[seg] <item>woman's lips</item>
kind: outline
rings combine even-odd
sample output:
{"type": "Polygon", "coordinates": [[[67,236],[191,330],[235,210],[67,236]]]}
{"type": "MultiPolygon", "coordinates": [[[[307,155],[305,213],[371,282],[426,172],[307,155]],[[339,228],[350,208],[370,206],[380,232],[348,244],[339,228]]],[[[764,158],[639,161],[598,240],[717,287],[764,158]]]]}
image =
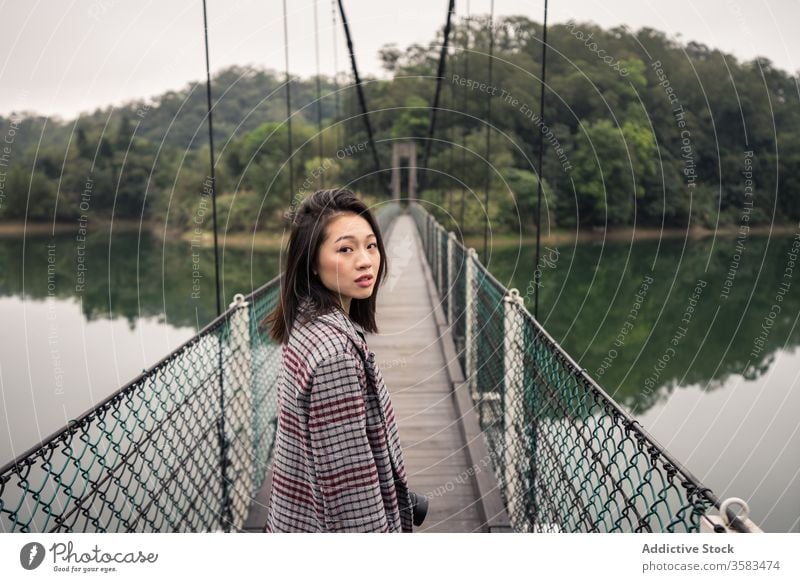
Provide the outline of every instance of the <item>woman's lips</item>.
{"type": "Polygon", "coordinates": [[[362,287],[367,287],[371,286],[374,280],[373,276],[369,276],[355,281],[357,285],[361,286],[362,287]]]}

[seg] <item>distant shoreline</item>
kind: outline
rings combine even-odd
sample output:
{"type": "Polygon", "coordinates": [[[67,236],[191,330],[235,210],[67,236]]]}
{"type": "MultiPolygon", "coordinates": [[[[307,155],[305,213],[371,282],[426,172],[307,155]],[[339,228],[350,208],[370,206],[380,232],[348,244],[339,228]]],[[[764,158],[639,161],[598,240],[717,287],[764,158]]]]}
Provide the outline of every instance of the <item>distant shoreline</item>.
{"type": "MultiPolygon", "coordinates": [[[[77,233],[79,227],[77,219],[75,221],[63,222],[3,221],[0,225],[0,237],[18,237],[24,234],[37,236],[41,235],[77,233]]],[[[140,230],[156,233],[156,226],[149,223],[128,219],[113,220],[113,231],[118,232],[136,232],[140,230]]],[[[93,233],[104,230],[108,231],[111,221],[105,218],[94,218],[88,221],[88,230],[93,233]]],[[[158,232],[163,232],[163,227],[158,232]]]]}
{"type": "MultiPolygon", "coordinates": [[[[11,239],[20,238],[24,235],[29,236],[39,236],[73,234],[78,235],[78,221],[62,222],[40,222],[6,221],[0,223],[0,238],[11,239]]],[[[219,232],[219,244],[234,248],[279,249],[288,242],[288,232],[279,234],[259,233],[254,237],[251,231],[232,231],[226,234],[219,232]]],[[[164,223],[143,222],[127,219],[113,220],[113,232],[118,233],[146,232],[160,238],[164,237],[164,223]]],[[[188,243],[193,243],[202,248],[213,248],[213,231],[204,231],[198,236],[195,232],[171,229],[165,234],[169,240],[181,240],[188,243]]],[[[97,218],[88,223],[90,234],[107,233],[112,222],[104,218],[97,218]]]]}
{"type": "MultiPolygon", "coordinates": [[[[629,226],[597,231],[586,228],[577,233],[577,242],[632,241],[684,238],[697,240],[717,235],[729,236],[739,233],[739,226],[724,226],[714,230],[699,228],[687,229],[640,227],[629,226]]],[[[254,248],[259,250],[282,249],[288,242],[288,231],[277,234],[243,232],[220,233],[219,244],[234,248],[254,248]]],[[[0,238],[17,238],[23,235],[78,234],[77,222],[59,222],[55,223],[8,221],[0,223],[0,238]]],[[[132,220],[114,220],[113,231],[126,233],[144,231],[159,237],[164,235],[163,225],[132,220]]],[[[749,228],[748,236],[790,235],[800,231],[800,224],[776,224],[749,228]]],[[[213,247],[213,233],[205,230],[199,238],[191,231],[169,230],[166,236],[171,239],[179,239],[188,243],[194,242],[203,249],[213,247]]],[[[494,247],[505,248],[519,244],[528,245],[535,244],[536,236],[528,235],[522,237],[512,234],[490,234],[490,242],[494,247]]],[[[541,244],[562,244],[575,242],[577,231],[559,228],[542,235],[541,244]]],[[[108,231],[111,221],[96,218],[90,225],[90,232],[108,231]]],[[[483,247],[483,237],[479,235],[465,236],[465,246],[477,248],[483,247]]]]}
{"type": "MultiPolygon", "coordinates": [[[[656,240],[660,238],[671,239],[687,237],[692,240],[697,240],[710,237],[714,235],[736,235],[739,231],[739,226],[722,226],[715,230],[700,228],[684,229],[670,228],[660,229],[649,227],[638,227],[626,226],[597,231],[584,229],[577,234],[577,242],[628,241],[656,240]]],[[[747,236],[782,235],[789,235],[800,231],[800,224],[793,224],[789,223],[751,227],[747,236]]],[[[523,236],[503,234],[494,236],[490,235],[489,239],[494,246],[506,246],[518,244],[535,244],[536,240],[535,234],[523,236]]],[[[566,242],[574,242],[576,238],[575,230],[554,229],[548,234],[543,234],[541,238],[541,244],[562,244],[566,242]]],[[[483,246],[483,236],[470,235],[465,238],[465,245],[477,248],[483,246]]]]}

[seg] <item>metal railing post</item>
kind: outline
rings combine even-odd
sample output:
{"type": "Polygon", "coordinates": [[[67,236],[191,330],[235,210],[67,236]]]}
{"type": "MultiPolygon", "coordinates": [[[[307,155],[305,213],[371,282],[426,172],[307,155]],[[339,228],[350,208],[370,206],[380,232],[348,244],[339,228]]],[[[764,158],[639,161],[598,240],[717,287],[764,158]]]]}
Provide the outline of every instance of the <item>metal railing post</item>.
{"type": "Polygon", "coordinates": [[[438,235],[438,231],[437,226],[435,219],[432,222],[432,255],[433,261],[432,268],[432,272],[436,288],[439,289],[438,276],[438,254],[437,249],[438,235]]]}
{"type": "Polygon", "coordinates": [[[436,226],[435,248],[436,250],[436,282],[440,297],[443,293],[443,265],[441,247],[444,232],[440,224],[437,221],[436,226]]]}
{"type": "Polygon", "coordinates": [[[431,275],[433,276],[433,280],[434,284],[438,287],[438,283],[436,283],[436,220],[431,214],[431,275]]]}
{"type": "MultiPolygon", "coordinates": [[[[519,427],[521,414],[523,386],[523,321],[519,309],[524,305],[517,289],[511,288],[504,298],[504,385],[503,398],[504,420],[504,478],[508,512],[512,519],[524,514],[524,492],[516,462],[518,455],[514,454],[514,444],[520,442],[519,427]]],[[[522,455],[520,461],[527,461],[526,456],[522,455]]]]}
{"type": "Polygon", "coordinates": [[[229,446],[227,463],[230,470],[227,474],[230,483],[229,500],[234,529],[241,530],[248,513],[251,499],[254,493],[254,456],[249,448],[253,440],[253,430],[251,396],[252,381],[250,323],[250,310],[243,294],[236,294],[228,309],[236,308],[229,317],[229,359],[225,367],[226,389],[225,425],[229,435],[237,435],[236,440],[245,446],[236,454],[229,446]]]}
{"type": "Polygon", "coordinates": [[[431,232],[431,220],[432,218],[430,214],[426,212],[425,217],[425,251],[428,262],[431,263],[431,248],[430,244],[431,232]]]}
{"type": "Polygon", "coordinates": [[[431,243],[433,264],[432,265],[433,275],[437,290],[439,289],[438,278],[438,253],[437,249],[438,235],[438,225],[435,218],[432,218],[432,238],[431,243]]]}
{"type": "Polygon", "coordinates": [[[475,289],[477,254],[474,248],[469,248],[466,260],[466,295],[465,308],[466,312],[465,331],[465,373],[473,402],[477,402],[476,353],[476,342],[475,331],[477,315],[477,306],[475,289]]]}
{"type": "Polygon", "coordinates": [[[424,220],[423,238],[424,240],[424,251],[426,259],[429,263],[429,226],[430,218],[426,211],[423,216],[424,220]]]}
{"type": "Polygon", "coordinates": [[[438,225],[434,218],[432,221],[432,260],[433,258],[432,269],[435,285],[438,291],[440,289],[439,284],[438,249],[437,251],[439,233],[438,232],[438,225]]]}
{"type": "Polygon", "coordinates": [[[453,314],[453,292],[455,284],[454,278],[455,246],[456,238],[454,232],[450,231],[448,234],[448,241],[447,245],[448,253],[447,294],[448,299],[447,320],[449,326],[452,326],[454,321],[453,314]]]}

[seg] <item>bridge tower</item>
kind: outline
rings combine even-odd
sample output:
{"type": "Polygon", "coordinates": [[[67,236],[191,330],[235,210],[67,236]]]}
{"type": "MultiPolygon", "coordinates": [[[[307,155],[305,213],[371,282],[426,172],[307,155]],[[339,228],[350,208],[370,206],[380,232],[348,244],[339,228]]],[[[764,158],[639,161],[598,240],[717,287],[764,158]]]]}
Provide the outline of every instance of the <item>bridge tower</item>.
{"type": "Polygon", "coordinates": [[[394,200],[399,200],[401,196],[401,179],[402,161],[407,161],[408,177],[408,191],[407,195],[409,201],[416,200],[417,182],[417,164],[416,145],[414,141],[394,142],[392,153],[392,176],[391,180],[392,196],[394,200]]]}

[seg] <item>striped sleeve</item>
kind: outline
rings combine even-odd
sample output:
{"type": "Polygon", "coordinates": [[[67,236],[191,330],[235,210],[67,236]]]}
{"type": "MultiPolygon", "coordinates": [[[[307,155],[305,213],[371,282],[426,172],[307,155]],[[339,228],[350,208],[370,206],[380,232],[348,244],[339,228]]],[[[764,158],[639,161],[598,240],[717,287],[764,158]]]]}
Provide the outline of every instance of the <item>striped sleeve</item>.
{"type": "Polygon", "coordinates": [[[308,422],[312,452],[317,478],[321,491],[327,531],[344,532],[386,532],[389,528],[381,492],[377,469],[367,435],[365,403],[358,374],[358,362],[353,355],[342,354],[325,359],[316,365],[312,381],[308,422]]]}

